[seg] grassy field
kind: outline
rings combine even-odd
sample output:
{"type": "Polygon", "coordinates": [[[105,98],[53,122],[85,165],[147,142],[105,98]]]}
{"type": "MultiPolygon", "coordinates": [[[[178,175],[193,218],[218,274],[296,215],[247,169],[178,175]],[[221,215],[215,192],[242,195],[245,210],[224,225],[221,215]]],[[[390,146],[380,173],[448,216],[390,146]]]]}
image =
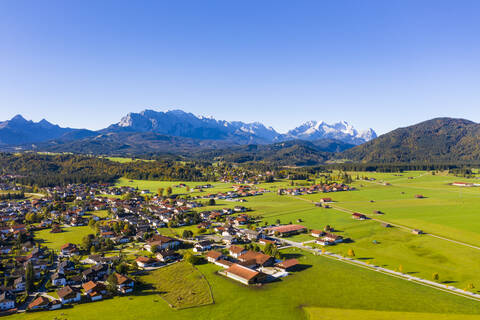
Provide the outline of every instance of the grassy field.
{"type": "Polygon", "coordinates": [[[122,163],[127,163],[137,161],[152,161],[154,160],[137,159],[128,158],[122,157],[106,157],[106,159],[110,160],[110,161],[122,163]]]}
{"type": "MultiPolygon", "coordinates": [[[[296,257],[305,268],[278,282],[259,287],[247,287],[215,273],[219,268],[211,264],[199,265],[198,270],[204,274],[212,289],[215,303],[207,306],[178,310],[173,309],[157,295],[146,292],[134,296],[119,298],[88,304],[77,305],[70,309],[11,316],[12,319],[50,320],[56,317],[72,320],[85,320],[100,316],[104,319],[131,319],[132,315],[146,320],[162,318],[181,319],[307,319],[308,315],[303,308],[335,308],[408,312],[480,314],[479,303],[388,276],[321,257],[306,254],[302,251],[292,249],[287,252],[289,257],[296,257]]],[[[350,319],[345,316],[338,319],[350,319]]]]}
{"type": "Polygon", "coordinates": [[[94,230],[87,226],[80,227],[74,227],[62,228],[63,232],[59,233],[50,233],[50,229],[47,229],[35,232],[35,238],[41,240],[42,244],[47,246],[52,249],[59,250],[61,246],[69,242],[76,244],[81,244],[83,237],[89,234],[95,234],[94,230]]]}
{"type": "MultiPolygon", "coordinates": [[[[181,194],[186,193],[186,188],[176,188],[175,186],[183,183],[187,185],[192,189],[196,186],[201,185],[205,185],[209,182],[199,182],[165,181],[160,181],[138,180],[132,180],[125,178],[120,178],[116,183],[117,186],[129,186],[137,188],[137,186],[139,190],[149,190],[152,192],[156,193],[159,188],[164,188],[165,190],[169,187],[172,187],[172,194],[181,194]]],[[[231,184],[224,183],[218,182],[210,182],[214,186],[214,188],[207,189],[203,194],[221,192],[231,190],[231,184]]],[[[192,195],[202,194],[203,193],[195,192],[191,192],[192,195]]]]}
{"type": "Polygon", "coordinates": [[[332,320],[345,319],[368,320],[476,320],[480,319],[480,316],[459,314],[458,315],[450,314],[428,313],[400,312],[378,311],[347,309],[316,308],[315,308],[305,308],[310,320],[332,320]]]}
{"type": "MultiPolygon", "coordinates": [[[[279,196],[272,192],[259,196],[246,198],[245,206],[253,209],[252,215],[261,215],[267,223],[272,224],[279,220],[283,223],[300,223],[312,229],[322,229],[327,225],[333,226],[338,234],[353,239],[353,243],[343,244],[327,248],[332,252],[346,254],[349,249],[353,249],[357,257],[394,270],[402,267],[404,271],[426,279],[431,279],[433,273],[438,273],[441,280],[464,290],[471,283],[478,289],[480,285],[480,276],[474,267],[480,263],[480,250],[445,241],[434,237],[414,235],[399,228],[385,228],[377,221],[355,221],[347,213],[336,210],[315,207],[312,203],[288,196],[279,196]]],[[[474,230],[462,218],[469,212],[475,212],[476,208],[480,209],[480,189],[452,187],[449,183],[460,179],[455,177],[440,175],[433,176],[425,172],[412,172],[398,176],[394,174],[364,173],[370,177],[374,177],[378,180],[374,182],[359,181],[353,184],[359,191],[333,193],[328,195],[336,201],[334,205],[369,214],[376,210],[381,210],[386,213],[375,217],[391,222],[419,228],[465,242],[476,244],[475,240],[480,234],[469,232],[465,228],[474,230]],[[468,210],[462,210],[458,202],[459,191],[468,210]],[[427,193],[424,188],[432,188],[445,189],[444,193],[435,192],[427,193]],[[433,229],[426,228],[427,221],[433,219],[437,220],[433,229]],[[427,199],[415,199],[415,194],[424,194],[427,199]],[[453,232],[441,233],[442,230],[454,229],[453,225],[457,226],[453,232]],[[382,185],[382,181],[391,182],[390,186],[382,185]]],[[[160,232],[167,235],[180,235],[184,228],[196,232],[195,225],[177,229],[161,229],[160,232]]],[[[161,186],[165,187],[178,184],[174,182],[154,182],[134,181],[142,185],[161,186]]],[[[312,240],[311,236],[305,234],[291,238],[297,242],[312,240]]],[[[217,201],[217,208],[235,206],[235,202],[217,201]]],[[[300,197],[307,200],[316,201],[325,195],[315,194],[300,197]]],[[[279,186],[285,186],[288,182],[282,181],[273,185],[267,184],[267,189],[275,190],[279,186]]],[[[472,226],[480,222],[480,216],[476,215],[470,219],[472,226]]],[[[224,190],[228,184],[216,184],[214,191],[218,188],[224,190]]]]}
{"type": "Polygon", "coordinates": [[[157,270],[142,278],[143,281],[152,285],[152,291],[156,293],[170,305],[175,308],[179,309],[205,305],[213,303],[213,298],[208,283],[200,272],[195,268],[186,262],[181,262],[157,270]]]}
{"type": "MultiPolygon", "coordinates": [[[[286,258],[298,258],[304,269],[278,282],[259,287],[247,287],[217,274],[219,267],[209,264],[198,266],[197,271],[183,263],[155,271],[143,279],[153,287],[134,296],[117,298],[58,311],[12,316],[21,319],[53,319],[57,317],[76,320],[92,319],[92,315],[101,315],[103,319],[131,319],[132,314],[147,320],[162,317],[170,319],[317,319],[421,319],[457,320],[462,319],[480,319],[480,303],[372,271],[313,255],[297,249],[286,249],[286,258]],[[205,284],[210,285],[215,303],[193,308],[180,309],[209,302],[205,284]],[[170,308],[170,303],[178,308],[170,308]],[[202,273],[206,280],[200,279],[202,273]]],[[[379,173],[360,173],[359,176],[375,177],[376,181],[358,181],[353,183],[358,191],[308,195],[299,197],[279,196],[274,192],[248,198],[242,205],[253,209],[251,215],[261,215],[265,223],[298,223],[313,229],[322,229],[327,224],[334,227],[337,233],[354,241],[327,248],[331,251],[343,254],[353,248],[356,258],[397,270],[401,264],[403,271],[430,280],[433,272],[438,272],[442,281],[462,289],[471,283],[480,289],[480,276],[476,269],[480,262],[480,250],[425,235],[418,236],[399,228],[385,228],[375,220],[354,221],[349,214],[338,210],[315,207],[311,202],[327,196],[335,200],[335,206],[365,213],[376,218],[480,246],[480,188],[460,188],[451,186],[450,182],[466,180],[442,174],[433,175],[426,172],[410,172],[399,175],[379,173]],[[381,210],[386,214],[374,216],[372,210],[381,210]],[[424,194],[426,199],[415,199],[415,194],[424,194]],[[392,185],[384,185],[385,181],[392,185]]],[[[93,232],[89,227],[67,228],[60,234],[50,234],[47,230],[36,233],[50,246],[58,248],[66,242],[79,243],[84,235],[93,232]]],[[[128,185],[155,192],[160,187],[173,187],[182,182],[147,181],[120,179],[117,185],[128,185]]],[[[160,228],[161,233],[169,235],[181,234],[184,229],[196,230],[196,225],[175,229],[160,228]]],[[[214,187],[203,194],[231,190],[231,184],[213,183],[214,187]]],[[[274,191],[289,184],[288,180],[259,186],[274,191]]],[[[307,234],[290,237],[297,241],[306,241],[314,239],[307,234]]],[[[235,202],[217,201],[217,208],[236,206],[235,202]]],[[[186,193],[185,188],[174,188],[172,193],[186,193]]],[[[201,183],[185,182],[191,187],[201,183]]],[[[197,210],[211,209],[206,207],[197,210]]]]}

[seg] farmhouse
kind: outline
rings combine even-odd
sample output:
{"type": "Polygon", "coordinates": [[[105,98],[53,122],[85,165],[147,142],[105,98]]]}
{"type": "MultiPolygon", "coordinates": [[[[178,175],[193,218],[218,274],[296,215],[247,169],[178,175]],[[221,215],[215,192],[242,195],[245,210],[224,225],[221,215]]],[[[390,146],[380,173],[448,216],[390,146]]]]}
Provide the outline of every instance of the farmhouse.
{"type": "Polygon", "coordinates": [[[65,256],[77,255],[79,252],[79,250],[75,244],[68,243],[64,245],[63,245],[60,250],[62,255],[65,256]]]}
{"type": "Polygon", "coordinates": [[[90,281],[88,282],[83,284],[82,286],[85,292],[90,298],[93,301],[97,301],[102,299],[104,294],[106,294],[106,289],[105,285],[99,282],[96,282],[90,281]]]}
{"type": "Polygon", "coordinates": [[[152,252],[156,247],[156,250],[170,249],[174,249],[180,245],[180,241],[176,239],[160,235],[156,235],[151,238],[151,240],[145,245],[145,249],[152,252]]]}
{"type": "Polygon", "coordinates": [[[322,203],[329,203],[333,202],[332,199],[333,198],[321,198],[320,201],[322,203]]]}
{"type": "Polygon", "coordinates": [[[325,233],[324,231],[318,230],[311,230],[311,233],[310,233],[313,237],[317,237],[317,238],[324,235],[325,233]]]}
{"type": "Polygon", "coordinates": [[[217,251],[209,251],[206,256],[208,262],[214,263],[222,257],[222,253],[217,251]]]}
{"type": "Polygon", "coordinates": [[[196,252],[201,252],[203,251],[210,250],[212,247],[213,242],[208,240],[203,240],[205,241],[201,241],[196,244],[195,245],[193,251],[196,252]]]}
{"type": "Polygon", "coordinates": [[[169,249],[164,249],[166,250],[161,250],[157,253],[156,258],[161,261],[167,263],[165,262],[170,262],[181,259],[181,255],[178,253],[174,251],[169,249]]]}
{"type": "Polygon", "coordinates": [[[360,220],[366,220],[367,218],[364,214],[358,213],[353,213],[352,216],[353,219],[360,220]]]}
{"type": "Polygon", "coordinates": [[[234,245],[232,245],[231,247],[230,245],[229,252],[230,256],[235,257],[233,258],[238,258],[242,253],[247,252],[245,251],[247,250],[242,247],[234,245]]]}
{"type": "Polygon", "coordinates": [[[325,233],[321,239],[317,239],[315,242],[315,243],[319,244],[323,246],[330,245],[343,242],[343,237],[332,233],[325,233]]]}
{"type": "Polygon", "coordinates": [[[62,303],[65,304],[75,302],[79,302],[81,298],[81,296],[80,292],[73,288],[69,286],[65,286],[56,292],[62,303]]]}
{"type": "Polygon", "coordinates": [[[267,228],[266,229],[268,233],[272,235],[278,233],[276,234],[280,234],[280,236],[285,236],[306,232],[307,228],[301,225],[297,225],[291,224],[293,225],[285,225],[267,228]]]}
{"type": "Polygon", "coordinates": [[[418,229],[414,229],[413,228],[412,233],[418,235],[423,234],[423,231],[418,229]]]}
{"type": "Polygon", "coordinates": [[[232,279],[240,282],[246,285],[257,283],[261,283],[265,278],[265,274],[262,273],[237,264],[233,264],[223,272],[224,275],[232,279]]]}
{"type": "Polygon", "coordinates": [[[134,287],[134,281],[124,275],[118,273],[114,273],[115,276],[117,281],[117,288],[119,292],[123,293],[123,294],[132,292],[134,287]]]}
{"type": "Polygon", "coordinates": [[[28,305],[28,309],[31,310],[37,310],[46,309],[48,308],[50,304],[50,300],[42,295],[34,300],[28,305]]]}
{"type": "Polygon", "coordinates": [[[275,266],[285,271],[290,271],[294,269],[299,263],[297,259],[289,259],[282,262],[276,264],[275,266]]]}
{"type": "Polygon", "coordinates": [[[262,266],[263,267],[271,266],[274,264],[275,260],[274,258],[268,255],[264,254],[260,252],[251,251],[247,251],[239,256],[238,259],[241,263],[243,266],[250,267],[262,266]]]}
{"type": "Polygon", "coordinates": [[[156,259],[143,256],[140,256],[135,260],[138,266],[142,268],[151,267],[156,266],[156,265],[158,262],[158,260],[156,259]]]}

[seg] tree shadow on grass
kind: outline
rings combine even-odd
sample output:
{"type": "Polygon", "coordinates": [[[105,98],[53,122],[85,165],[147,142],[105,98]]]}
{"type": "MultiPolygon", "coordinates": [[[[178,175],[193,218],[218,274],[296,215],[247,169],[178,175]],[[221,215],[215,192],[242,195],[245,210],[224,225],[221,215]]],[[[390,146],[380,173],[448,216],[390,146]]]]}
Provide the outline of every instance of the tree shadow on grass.
{"type": "Polygon", "coordinates": [[[282,256],[286,261],[286,259],[290,259],[299,258],[303,256],[302,254],[294,253],[286,253],[282,254],[282,256]]]}
{"type": "Polygon", "coordinates": [[[375,258],[372,257],[360,257],[356,259],[360,260],[371,260],[375,258]]]}
{"type": "Polygon", "coordinates": [[[420,272],[414,271],[408,271],[410,272],[407,272],[405,273],[410,275],[413,274],[417,274],[420,272]]]}
{"type": "Polygon", "coordinates": [[[459,282],[454,280],[453,280],[450,280],[441,282],[443,284],[451,284],[459,282]]]}
{"type": "Polygon", "coordinates": [[[312,265],[306,264],[299,264],[297,265],[290,271],[295,272],[300,272],[308,269],[312,267],[312,265]]]}

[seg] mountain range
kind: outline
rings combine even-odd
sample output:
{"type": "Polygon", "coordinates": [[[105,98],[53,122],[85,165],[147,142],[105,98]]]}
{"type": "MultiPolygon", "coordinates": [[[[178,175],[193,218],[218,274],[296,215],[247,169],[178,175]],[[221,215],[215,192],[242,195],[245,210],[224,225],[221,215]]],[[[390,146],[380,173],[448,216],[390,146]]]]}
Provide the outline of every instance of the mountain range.
{"type": "Polygon", "coordinates": [[[370,141],[340,153],[336,157],[340,159],[347,159],[354,162],[385,163],[402,162],[480,162],[480,124],[464,119],[442,118],[436,118],[407,127],[399,128],[370,141]]]}
{"type": "Polygon", "coordinates": [[[3,149],[14,148],[22,150],[63,151],[98,153],[102,149],[99,145],[109,146],[106,150],[129,150],[129,152],[176,152],[193,148],[208,149],[224,148],[229,145],[268,144],[292,140],[318,141],[323,139],[336,140],[340,143],[358,145],[376,137],[373,128],[361,133],[344,121],[331,125],[324,122],[311,121],[307,122],[285,134],[281,134],[271,127],[267,127],[260,122],[248,123],[233,121],[217,120],[211,117],[198,116],[179,110],[172,110],[163,112],[151,110],[145,110],[139,113],[129,113],[118,122],[98,131],[82,129],[62,128],[45,120],[39,122],[27,121],[20,114],[11,119],[0,123],[0,145],[3,149]]]}
{"type": "Polygon", "coordinates": [[[465,119],[437,118],[406,127],[397,129],[377,137],[374,130],[359,131],[345,121],[339,122],[331,125],[321,121],[309,121],[283,134],[258,122],[250,123],[219,120],[209,117],[197,116],[180,110],[162,111],[145,110],[139,113],[129,113],[118,122],[98,131],[82,129],[63,128],[43,120],[37,122],[29,121],[18,115],[7,121],[0,122],[0,151],[27,151],[70,152],[87,154],[132,156],[143,155],[163,155],[210,160],[214,159],[237,162],[262,161],[273,162],[284,165],[311,165],[324,163],[328,161],[375,163],[414,162],[480,162],[480,124],[465,119]]]}

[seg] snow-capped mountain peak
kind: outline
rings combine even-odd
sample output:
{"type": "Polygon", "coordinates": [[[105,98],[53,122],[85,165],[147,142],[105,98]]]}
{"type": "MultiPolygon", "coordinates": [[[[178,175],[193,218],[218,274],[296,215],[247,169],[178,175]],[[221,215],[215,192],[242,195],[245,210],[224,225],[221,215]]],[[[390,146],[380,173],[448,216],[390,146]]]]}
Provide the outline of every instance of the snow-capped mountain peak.
{"type": "Polygon", "coordinates": [[[352,125],[345,121],[341,121],[330,125],[323,121],[308,121],[294,129],[289,131],[285,136],[285,138],[290,139],[315,140],[322,139],[335,139],[350,143],[360,144],[370,140],[376,137],[376,133],[371,129],[360,132],[355,129],[352,125]]]}

